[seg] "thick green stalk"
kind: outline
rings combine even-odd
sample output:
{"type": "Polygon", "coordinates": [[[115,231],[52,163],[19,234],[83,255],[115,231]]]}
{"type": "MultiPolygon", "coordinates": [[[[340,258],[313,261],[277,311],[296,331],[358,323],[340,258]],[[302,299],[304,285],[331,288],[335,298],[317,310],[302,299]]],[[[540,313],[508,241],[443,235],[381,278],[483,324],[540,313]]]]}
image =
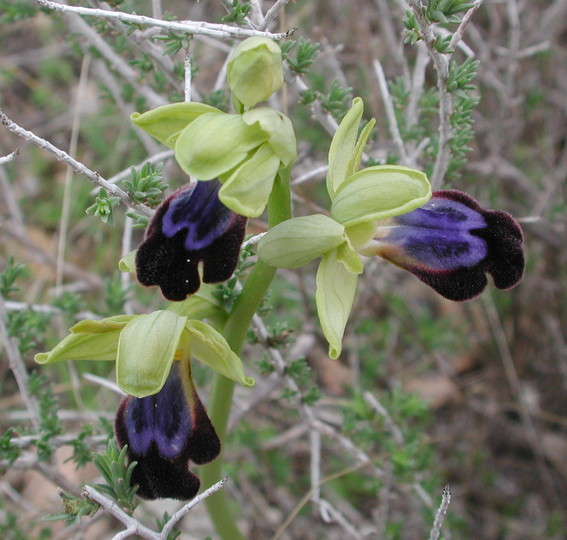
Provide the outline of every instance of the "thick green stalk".
{"type": "MultiPolygon", "coordinates": [[[[223,334],[232,350],[240,355],[252,318],[256,312],[273,278],[276,269],[258,260],[248,277],[240,295],[236,301],[224,327],[223,334]]],[[[207,405],[208,414],[222,443],[226,441],[226,433],[234,389],[234,382],[215,372],[213,384],[207,405]]],[[[206,499],[207,509],[217,532],[222,540],[246,540],[238,528],[225,491],[221,490],[206,499]]],[[[291,207],[289,187],[289,169],[277,175],[268,205],[268,222],[270,227],[291,217],[291,207]]],[[[223,469],[223,453],[218,458],[201,469],[201,477],[206,488],[221,480],[223,469]]]]}

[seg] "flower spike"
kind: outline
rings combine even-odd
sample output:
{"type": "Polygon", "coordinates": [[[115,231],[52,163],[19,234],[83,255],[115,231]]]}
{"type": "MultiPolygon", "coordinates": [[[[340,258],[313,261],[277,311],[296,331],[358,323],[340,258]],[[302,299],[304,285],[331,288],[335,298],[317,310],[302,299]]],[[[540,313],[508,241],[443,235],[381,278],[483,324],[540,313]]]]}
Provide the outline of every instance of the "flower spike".
{"type": "Polygon", "coordinates": [[[485,210],[471,197],[457,190],[436,191],[429,202],[418,209],[382,222],[378,225],[374,238],[360,252],[365,255],[378,255],[409,271],[446,298],[456,301],[464,301],[478,296],[484,289],[487,283],[486,273],[492,275],[496,288],[509,289],[519,282],[524,272],[523,236],[520,226],[510,215],[503,211],[485,210]]]}
{"type": "Polygon", "coordinates": [[[138,485],[137,495],[146,499],[171,498],[186,500],[193,499],[200,488],[200,479],[189,470],[189,461],[199,464],[207,463],[215,459],[220,452],[220,442],[194,387],[188,361],[172,367],[168,380],[159,393],[143,398],[128,397],[123,400],[118,411],[115,424],[116,437],[121,447],[128,445],[128,460],[137,462],[132,475],[132,483],[138,485]]]}
{"type": "Polygon", "coordinates": [[[136,257],[136,267],[138,280],[145,286],[158,285],[168,300],[181,301],[198,290],[201,282],[198,269],[199,263],[203,263],[202,279],[206,283],[217,283],[227,280],[232,274],[237,265],[240,248],[245,232],[246,218],[234,213],[223,205],[218,198],[218,192],[221,186],[217,179],[209,182],[197,182],[181,188],[174,193],[158,208],[147,229],[144,242],[140,245],[136,257]]]}

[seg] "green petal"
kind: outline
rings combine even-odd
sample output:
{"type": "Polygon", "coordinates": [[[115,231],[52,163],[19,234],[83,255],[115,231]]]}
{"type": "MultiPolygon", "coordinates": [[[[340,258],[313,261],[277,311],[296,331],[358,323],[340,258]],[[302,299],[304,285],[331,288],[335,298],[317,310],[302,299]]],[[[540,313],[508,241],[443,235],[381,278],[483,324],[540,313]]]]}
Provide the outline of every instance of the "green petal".
{"type": "Polygon", "coordinates": [[[376,122],[375,118],[372,118],[365,126],[362,131],[359,138],[356,143],[355,148],[355,152],[352,160],[349,166],[348,176],[355,174],[359,170],[360,164],[364,151],[365,147],[372,132],[373,127],[375,126],[376,122]]]}
{"type": "Polygon", "coordinates": [[[338,189],[348,176],[355,157],[355,147],[358,134],[358,129],[362,116],[364,105],[361,98],[354,98],[352,107],[343,119],[340,124],[332,139],[329,151],[329,168],[326,182],[329,195],[333,201],[338,189]]]}
{"type": "Polygon", "coordinates": [[[96,334],[100,334],[122,329],[133,319],[140,315],[130,315],[122,314],[98,320],[88,319],[76,323],[70,330],[71,333],[96,334]]]}
{"type": "Polygon", "coordinates": [[[358,276],[348,271],[343,263],[337,260],[337,250],[333,250],[325,255],[320,263],[316,278],[317,289],[316,294],[316,302],[320,323],[324,334],[329,344],[329,356],[335,360],[342,352],[342,340],[345,328],[355,297],[358,276]]]}
{"type": "Polygon", "coordinates": [[[337,260],[341,262],[349,272],[356,274],[362,274],[364,267],[359,255],[355,251],[347,236],[347,241],[343,242],[337,249],[337,260]]]}
{"type": "Polygon", "coordinates": [[[118,267],[121,272],[130,273],[136,273],[136,268],[135,261],[137,249],[126,254],[118,263],[118,267]]]}
{"type": "Polygon", "coordinates": [[[242,115],[243,121],[248,125],[253,126],[256,124],[266,135],[273,152],[278,156],[284,167],[288,167],[295,159],[297,155],[297,145],[292,123],[289,118],[280,112],[273,109],[262,107],[247,112],[242,115]]]}
{"type": "Polygon", "coordinates": [[[295,218],[282,222],[270,230],[263,236],[258,245],[258,256],[269,265],[281,268],[295,268],[304,265],[345,242],[345,231],[343,226],[331,218],[320,214],[295,218]]]}
{"type": "Polygon", "coordinates": [[[331,208],[331,216],[346,227],[368,222],[387,218],[409,212],[425,204],[431,196],[431,187],[426,175],[420,171],[400,166],[383,165],[366,168],[353,175],[343,184],[337,192],[331,208]]]}
{"type": "Polygon", "coordinates": [[[281,164],[279,159],[268,144],[264,144],[250,157],[226,176],[221,176],[220,180],[223,184],[219,192],[219,198],[223,204],[236,213],[251,218],[258,217],[264,211],[270,195],[275,177],[281,164]]]}
{"type": "Polygon", "coordinates": [[[222,111],[206,104],[194,102],[182,102],[161,106],[142,114],[136,112],[131,115],[131,121],[136,125],[170,148],[174,148],[176,140],[180,133],[192,122],[202,114],[215,112],[220,114],[222,111]]]}
{"type": "Polygon", "coordinates": [[[121,329],[116,329],[102,334],[93,333],[95,334],[73,333],[67,336],[53,349],[49,352],[45,353],[39,353],[35,355],[35,361],[40,364],[49,364],[60,361],[71,360],[85,360],[114,361],[116,358],[118,345],[121,329]]]}
{"type": "Polygon", "coordinates": [[[215,370],[222,375],[247,387],[252,387],[255,383],[254,379],[245,375],[241,359],[231,349],[222,335],[207,324],[197,320],[189,320],[185,326],[190,336],[191,352],[195,358],[215,370]]]}
{"type": "Polygon", "coordinates": [[[229,171],[235,167],[245,159],[253,149],[257,148],[267,140],[266,134],[256,126],[251,126],[244,123],[240,115],[220,113],[209,113],[201,116],[197,119],[180,134],[175,145],[175,153],[176,159],[184,172],[201,180],[209,180],[229,171]]]}
{"type": "Polygon", "coordinates": [[[116,369],[118,386],[129,395],[136,397],[144,397],[157,393],[163,386],[168,376],[177,350],[182,348],[183,335],[187,318],[179,316],[169,311],[157,311],[150,314],[138,316],[127,324],[121,333],[119,342],[116,369]]]}

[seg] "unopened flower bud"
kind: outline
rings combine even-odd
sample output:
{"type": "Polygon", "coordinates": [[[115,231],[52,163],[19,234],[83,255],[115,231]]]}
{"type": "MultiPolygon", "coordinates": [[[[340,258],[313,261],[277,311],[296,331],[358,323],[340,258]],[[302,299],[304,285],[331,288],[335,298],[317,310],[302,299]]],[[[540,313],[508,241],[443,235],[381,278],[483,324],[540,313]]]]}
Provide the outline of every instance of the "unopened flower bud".
{"type": "Polygon", "coordinates": [[[233,95],[233,102],[238,112],[243,112],[244,108],[250,108],[265,100],[282,87],[283,83],[282,56],[280,47],[272,40],[260,37],[252,37],[241,42],[235,49],[228,63],[227,72],[227,79],[233,95]]]}

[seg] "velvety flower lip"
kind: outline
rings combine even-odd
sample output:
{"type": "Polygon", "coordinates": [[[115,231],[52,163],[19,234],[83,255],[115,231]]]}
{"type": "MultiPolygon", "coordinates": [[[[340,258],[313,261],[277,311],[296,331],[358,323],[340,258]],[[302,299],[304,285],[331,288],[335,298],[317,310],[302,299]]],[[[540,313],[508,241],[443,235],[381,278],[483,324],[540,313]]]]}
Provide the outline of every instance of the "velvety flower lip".
{"type": "Polygon", "coordinates": [[[468,300],[477,296],[483,291],[487,283],[486,273],[492,275],[496,287],[502,289],[512,288],[521,279],[524,270],[523,233],[518,223],[505,211],[485,210],[471,197],[457,190],[436,191],[428,203],[413,211],[379,223],[374,238],[360,253],[378,255],[411,272],[447,299],[458,301],[468,300]]]}
{"type": "Polygon", "coordinates": [[[172,498],[186,500],[192,499],[198,492],[200,485],[199,478],[189,470],[189,461],[199,464],[208,463],[217,457],[220,452],[220,442],[194,387],[188,365],[176,365],[172,368],[166,384],[159,393],[143,398],[127,397],[122,402],[117,414],[115,426],[116,436],[120,446],[128,445],[128,460],[137,462],[132,477],[132,483],[138,485],[137,495],[145,499],[172,498]]]}
{"type": "Polygon", "coordinates": [[[199,263],[203,264],[202,278],[205,283],[217,283],[227,280],[232,274],[237,265],[240,248],[245,234],[246,218],[235,213],[222,204],[217,195],[221,185],[218,179],[206,182],[197,182],[181,188],[164,201],[157,210],[147,229],[145,239],[139,247],[136,257],[136,270],[138,279],[142,285],[149,286],[158,285],[168,300],[181,301],[198,290],[201,282],[198,269],[199,263]]]}

